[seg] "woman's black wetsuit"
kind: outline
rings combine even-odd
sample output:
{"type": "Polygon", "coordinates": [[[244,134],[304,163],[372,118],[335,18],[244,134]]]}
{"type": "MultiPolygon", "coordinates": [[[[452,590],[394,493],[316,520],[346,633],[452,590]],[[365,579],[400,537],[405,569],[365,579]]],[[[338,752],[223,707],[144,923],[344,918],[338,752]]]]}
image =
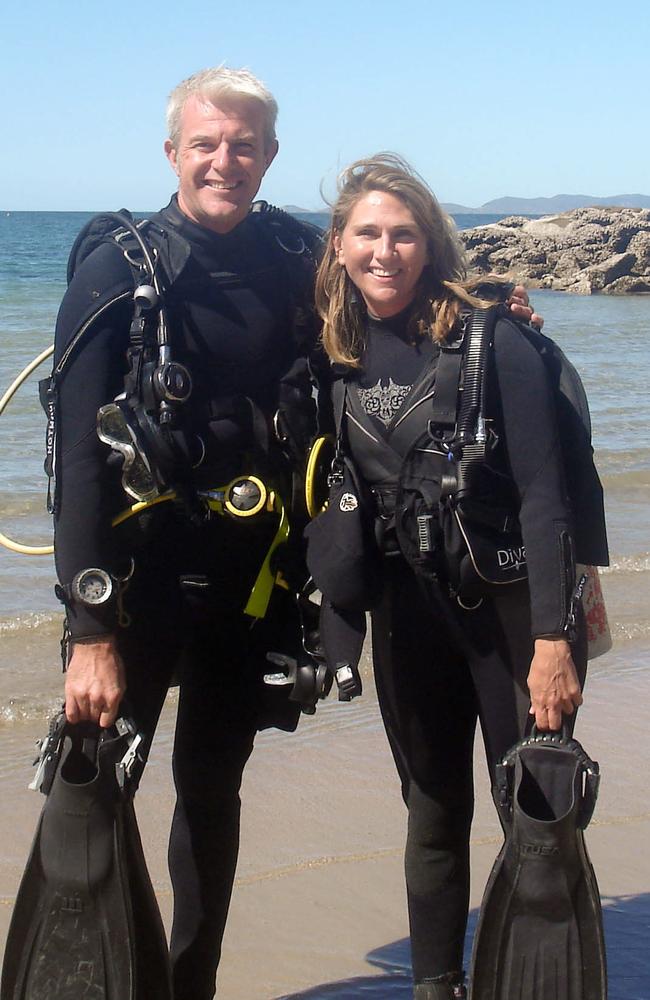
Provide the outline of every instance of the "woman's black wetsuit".
{"type": "MultiPolygon", "coordinates": [[[[409,813],[405,862],[414,977],[418,983],[461,969],[469,896],[469,842],[473,805],[473,747],[476,719],[480,719],[491,776],[498,759],[522,736],[530,720],[527,681],[535,636],[559,636],[567,622],[567,538],[571,536],[571,515],[566,498],[554,401],[542,358],[511,321],[500,319],[496,325],[488,410],[499,436],[500,459],[511,472],[521,499],[520,516],[531,582],[510,585],[472,611],[463,609],[441,586],[422,583],[399,553],[384,556],[384,590],[380,605],[372,614],[373,659],[380,707],[409,813]]],[[[347,378],[345,436],[357,469],[389,509],[395,493],[394,461],[387,461],[391,438],[411,424],[413,441],[426,429],[439,348],[425,340],[410,344],[406,331],[408,315],[384,321],[369,320],[367,346],[361,368],[347,378]]],[[[586,644],[582,632],[572,651],[582,684],[586,666],[586,644]]]]}
{"type": "MultiPolygon", "coordinates": [[[[175,1000],[211,1000],[238,850],[241,775],[258,729],[271,725],[294,729],[300,709],[281,688],[267,688],[263,682],[267,651],[293,652],[299,635],[292,595],[276,586],[266,618],[255,622],[242,611],[278,524],[276,514],[262,514],[254,520],[219,517],[196,521],[182,505],[161,504],[139,520],[111,529],[111,517],[132,503],[120,486],[121,463],[115,464],[96,434],[96,411],[123,390],[133,293],[132,272],[115,243],[105,243],[81,264],[62,304],[57,325],[56,362],[95,301],[112,303],[93,323],[59,380],[57,427],[56,558],[59,579],[64,586],[83,568],[98,567],[117,572],[132,555],[136,568],[124,596],[124,610],[131,620],[119,619],[115,605],[92,608],[69,601],[68,620],[73,638],[114,633],[126,667],[128,707],[149,744],[172,676],[181,684],[173,759],[177,798],[169,846],[170,869],[174,888],[174,917],[171,946],[175,1000]]],[[[174,358],[189,368],[195,387],[180,416],[182,425],[205,441],[206,458],[193,475],[196,486],[219,486],[244,473],[273,474],[276,482],[286,481],[287,463],[275,444],[262,471],[250,465],[257,443],[246,417],[251,399],[269,424],[282,396],[282,380],[299,358],[292,311],[300,305],[308,315],[311,275],[301,304],[285,268],[305,263],[273,246],[273,232],[251,216],[224,237],[195,225],[180,212],[175,200],[157,219],[188,242],[190,256],[166,297],[174,358]]],[[[307,384],[307,409],[314,404],[307,384]]]]}

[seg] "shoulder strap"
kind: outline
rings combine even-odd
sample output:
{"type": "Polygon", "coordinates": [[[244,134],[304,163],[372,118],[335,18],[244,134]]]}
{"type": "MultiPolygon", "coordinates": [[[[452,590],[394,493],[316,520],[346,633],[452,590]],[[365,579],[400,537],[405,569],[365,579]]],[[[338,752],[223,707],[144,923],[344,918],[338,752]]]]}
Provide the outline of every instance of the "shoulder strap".
{"type": "Polygon", "coordinates": [[[323,232],[319,227],[298,219],[284,210],[269,204],[265,201],[260,200],[253,203],[251,209],[251,216],[264,221],[273,232],[278,245],[285,253],[301,256],[305,254],[317,263],[323,244],[323,232]]]}
{"type": "Polygon", "coordinates": [[[68,258],[67,269],[67,283],[70,284],[77,270],[81,264],[99,245],[108,240],[119,242],[118,238],[119,234],[125,235],[137,224],[130,212],[124,208],[116,212],[102,213],[94,216],[82,227],[73,244],[68,258]]]}
{"type": "Polygon", "coordinates": [[[500,307],[494,306],[487,308],[474,308],[469,315],[459,338],[442,347],[435,387],[433,414],[430,424],[431,435],[456,459],[449,467],[443,481],[443,492],[448,496],[458,496],[469,491],[476,471],[485,459],[487,439],[484,410],[487,357],[500,307]]]}
{"type": "Polygon", "coordinates": [[[315,273],[322,250],[323,234],[319,228],[296,218],[283,210],[262,201],[253,202],[250,215],[267,238],[272,251],[284,270],[291,299],[292,325],[293,340],[299,353],[308,355],[316,345],[318,324],[313,303],[313,289],[315,273]]]}
{"type": "Polygon", "coordinates": [[[162,214],[157,212],[153,217],[136,220],[128,210],[122,208],[119,212],[99,214],[90,219],[78,234],[69,255],[67,267],[67,281],[69,285],[80,265],[101,243],[112,242],[118,246],[134,274],[134,282],[138,281],[144,269],[149,270],[155,269],[160,280],[160,269],[164,271],[164,285],[168,289],[184,267],[191,253],[188,241],[171,227],[165,226],[162,214]]]}
{"type": "Polygon", "coordinates": [[[457,416],[459,387],[461,379],[461,369],[464,352],[464,330],[459,336],[442,344],[436,370],[435,389],[431,414],[431,423],[436,429],[436,436],[444,436],[455,431],[457,416]]]}

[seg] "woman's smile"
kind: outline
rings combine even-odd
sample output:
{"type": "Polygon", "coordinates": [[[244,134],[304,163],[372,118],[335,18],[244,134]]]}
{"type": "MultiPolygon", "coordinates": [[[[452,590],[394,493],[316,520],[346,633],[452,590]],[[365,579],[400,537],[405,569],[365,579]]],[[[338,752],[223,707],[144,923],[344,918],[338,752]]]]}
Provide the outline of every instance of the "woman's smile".
{"type": "Polygon", "coordinates": [[[380,318],[386,318],[403,310],[413,300],[417,283],[427,262],[427,244],[425,235],[416,222],[410,210],[400,198],[384,191],[370,191],[357,202],[342,233],[336,236],[334,243],[339,264],[345,267],[350,278],[361,294],[369,311],[380,318]]]}

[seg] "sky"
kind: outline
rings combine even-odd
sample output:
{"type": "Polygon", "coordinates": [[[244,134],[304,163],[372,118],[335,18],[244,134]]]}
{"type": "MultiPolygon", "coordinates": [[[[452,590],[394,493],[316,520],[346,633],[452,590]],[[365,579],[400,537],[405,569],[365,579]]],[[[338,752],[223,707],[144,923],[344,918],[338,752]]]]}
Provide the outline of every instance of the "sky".
{"type": "Polygon", "coordinates": [[[647,71],[650,6],[646,0],[630,0],[620,7],[600,0],[548,0],[544,3],[408,0],[331,0],[317,4],[304,0],[178,0],[139,4],[131,0],[7,0],[0,20],[3,121],[0,142],[0,210],[155,210],[168,201],[176,181],[163,152],[165,98],[178,82],[200,69],[219,63],[250,68],[278,98],[280,152],[265,178],[260,195],[275,204],[322,210],[321,187],[331,198],[339,170],[356,158],[389,148],[406,156],[431,185],[440,200],[475,207],[500,196],[538,197],[570,192],[598,196],[650,192],[650,88],[647,71]]]}

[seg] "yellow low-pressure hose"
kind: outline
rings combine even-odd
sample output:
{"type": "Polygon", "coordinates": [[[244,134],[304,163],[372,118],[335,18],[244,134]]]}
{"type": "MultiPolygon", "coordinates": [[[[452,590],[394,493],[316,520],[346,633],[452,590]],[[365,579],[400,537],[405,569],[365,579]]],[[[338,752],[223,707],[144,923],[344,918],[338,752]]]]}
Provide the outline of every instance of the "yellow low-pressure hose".
{"type": "MultiPolygon", "coordinates": [[[[28,364],[14,380],[0,399],[0,416],[19,388],[33,372],[39,366],[53,354],[54,346],[52,345],[42,352],[28,364]]],[[[28,545],[17,542],[8,537],[0,531],[0,544],[12,551],[20,554],[44,556],[53,554],[55,548],[51,545],[28,545]]]]}

